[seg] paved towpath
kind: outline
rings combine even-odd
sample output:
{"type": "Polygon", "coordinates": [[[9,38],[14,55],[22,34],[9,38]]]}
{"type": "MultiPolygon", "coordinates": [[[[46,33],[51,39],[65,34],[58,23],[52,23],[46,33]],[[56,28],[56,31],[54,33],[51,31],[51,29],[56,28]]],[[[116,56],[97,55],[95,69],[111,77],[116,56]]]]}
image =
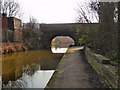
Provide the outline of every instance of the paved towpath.
{"type": "Polygon", "coordinates": [[[102,79],[96,72],[96,70],[95,72],[89,63],[88,63],[86,59],[83,51],[81,47],[72,47],[74,48],[70,48],[65,55],[64,55],[57,68],[56,71],[51,79],[48,84],[46,88],[106,88],[108,87],[104,81],[102,79]]]}

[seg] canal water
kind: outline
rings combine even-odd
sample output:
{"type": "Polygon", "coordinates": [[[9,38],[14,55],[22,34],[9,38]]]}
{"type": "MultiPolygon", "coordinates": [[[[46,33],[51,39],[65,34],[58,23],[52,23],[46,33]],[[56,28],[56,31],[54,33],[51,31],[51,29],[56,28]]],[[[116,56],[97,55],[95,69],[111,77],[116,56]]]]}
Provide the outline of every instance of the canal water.
{"type": "MultiPolygon", "coordinates": [[[[2,82],[2,87],[5,88],[45,88],[45,87],[49,81],[55,71],[55,70],[63,55],[64,54],[54,53],[53,53],[49,50],[39,50],[35,51],[31,51],[19,52],[11,54],[2,55],[2,79],[0,83],[2,82]]],[[[52,51],[56,51],[55,49],[52,51]]]]}
{"type": "Polygon", "coordinates": [[[66,52],[68,48],[53,48],[50,50],[54,53],[66,53],[66,52]]]}

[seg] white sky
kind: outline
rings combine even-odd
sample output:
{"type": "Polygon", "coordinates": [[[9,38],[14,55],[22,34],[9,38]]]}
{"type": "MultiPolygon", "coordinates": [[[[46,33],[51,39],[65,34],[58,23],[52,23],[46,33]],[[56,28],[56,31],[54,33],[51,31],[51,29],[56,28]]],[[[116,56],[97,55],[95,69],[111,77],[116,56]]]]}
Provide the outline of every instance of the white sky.
{"type": "Polygon", "coordinates": [[[29,17],[32,16],[36,18],[39,23],[74,23],[75,21],[76,15],[77,17],[75,9],[77,8],[77,4],[80,3],[81,3],[86,0],[18,0],[18,1],[22,7],[23,16],[22,18],[23,22],[25,22],[29,21],[29,17]]]}

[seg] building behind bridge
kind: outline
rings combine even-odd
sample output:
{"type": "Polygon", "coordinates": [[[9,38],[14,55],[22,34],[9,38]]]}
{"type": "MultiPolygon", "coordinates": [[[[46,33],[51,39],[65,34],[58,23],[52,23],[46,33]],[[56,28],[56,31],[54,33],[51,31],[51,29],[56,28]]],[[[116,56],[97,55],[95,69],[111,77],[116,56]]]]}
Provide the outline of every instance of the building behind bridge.
{"type": "Polygon", "coordinates": [[[2,22],[2,41],[5,42],[9,42],[10,41],[11,42],[16,41],[14,42],[18,42],[22,40],[22,34],[21,29],[22,31],[21,24],[21,20],[17,18],[13,17],[8,17],[4,16],[1,18],[2,22]]]}
{"type": "Polygon", "coordinates": [[[71,45],[74,45],[74,40],[73,39],[69,37],[70,38],[62,37],[57,37],[53,39],[52,42],[53,46],[61,48],[67,48],[71,45]]]}

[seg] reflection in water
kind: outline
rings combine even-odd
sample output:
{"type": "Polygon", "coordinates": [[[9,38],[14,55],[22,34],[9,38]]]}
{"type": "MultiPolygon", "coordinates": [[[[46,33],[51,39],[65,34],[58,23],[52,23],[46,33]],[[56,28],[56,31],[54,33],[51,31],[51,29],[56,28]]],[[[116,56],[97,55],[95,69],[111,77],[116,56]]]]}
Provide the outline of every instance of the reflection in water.
{"type": "Polygon", "coordinates": [[[39,50],[38,51],[34,51],[18,52],[13,54],[9,54],[3,55],[2,64],[2,84],[3,88],[21,88],[44,88],[47,83],[52,75],[62,57],[63,54],[53,54],[51,51],[39,50]]]}
{"type": "Polygon", "coordinates": [[[52,52],[55,53],[66,53],[66,52],[68,48],[51,48],[52,52]]]}
{"type": "Polygon", "coordinates": [[[25,74],[23,75],[22,79],[26,81],[27,85],[26,87],[29,88],[45,88],[45,87],[50,79],[52,75],[54,72],[54,70],[44,71],[39,70],[32,76],[25,74]]]}
{"type": "MultiPolygon", "coordinates": [[[[7,85],[3,84],[3,88],[45,88],[45,87],[50,79],[52,75],[54,72],[54,70],[44,70],[46,71],[40,70],[40,66],[36,65],[36,69],[35,67],[34,70],[32,70],[33,68],[32,68],[27,65],[26,67],[23,67],[23,73],[21,78],[15,81],[9,81],[7,85]]],[[[34,67],[34,65],[32,66],[34,67]]]]}

